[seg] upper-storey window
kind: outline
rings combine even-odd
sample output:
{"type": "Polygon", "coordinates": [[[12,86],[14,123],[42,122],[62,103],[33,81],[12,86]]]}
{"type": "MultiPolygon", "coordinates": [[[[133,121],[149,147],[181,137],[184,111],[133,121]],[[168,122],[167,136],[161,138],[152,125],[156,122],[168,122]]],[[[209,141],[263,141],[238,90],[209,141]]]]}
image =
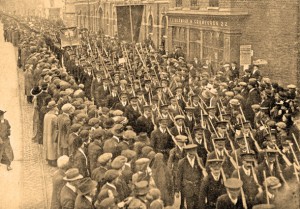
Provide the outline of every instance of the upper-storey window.
{"type": "Polygon", "coordinates": [[[209,7],[219,7],[219,0],[209,0],[209,7]]]}
{"type": "Polygon", "coordinates": [[[182,7],[182,0],[175,0],[176,6],[177,7],[182,7]]]}
{"type": "Polygon", "coordinates": [[[190,0],[191,7],[199,6],[199,1],[197,0],[190,0]]]}

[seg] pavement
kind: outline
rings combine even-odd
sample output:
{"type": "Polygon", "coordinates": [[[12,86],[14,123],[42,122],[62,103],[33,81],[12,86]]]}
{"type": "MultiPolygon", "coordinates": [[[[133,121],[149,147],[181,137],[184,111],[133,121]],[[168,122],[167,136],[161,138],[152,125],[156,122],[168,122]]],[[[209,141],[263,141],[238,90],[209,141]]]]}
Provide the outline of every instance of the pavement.
{"type": "Polygon", "coordinates": [[[17,61],[17,49],[10,43],[4,42],[3,35],[3,25],[0,24],[0,96],[0,109],[6,110],[5,117],[10,123],[11,127],[11,135],[10,139],[14,152],[15,158],[12,163],[13,171],[7,171],[5,165],[0,164],[0,209],[46,209],[50,208],[51,195],[52,189],[51,177],[56,169],[48,166],[42,155],[42,147],[31,140],[32,136],[32,124],[33,108],[31,104],[27,104],[24,94],[24,78],[23,71],[17,68],[16,59],[17,61]]]}

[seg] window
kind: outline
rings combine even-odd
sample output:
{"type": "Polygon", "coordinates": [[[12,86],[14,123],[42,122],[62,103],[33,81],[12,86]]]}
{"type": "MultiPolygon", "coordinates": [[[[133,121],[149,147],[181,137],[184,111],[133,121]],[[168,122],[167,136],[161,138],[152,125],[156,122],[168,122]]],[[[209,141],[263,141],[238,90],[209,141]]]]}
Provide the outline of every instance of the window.
{"type": "Polygon", "coordinates": [[[219,7],[219,0],[209,0],[209,7],[219,7]]]}
{"type": "Polygon", "coordinates": [[[175,4],[176,2],[176,7],[182,7],[182,0],[174,0],[176,1],[175,4]]]}
{"type": "Polygon", "coordinates": [[[199,4],[198,0],[192,0],[190,1],[191,7],[199,6],[199,4]]]}

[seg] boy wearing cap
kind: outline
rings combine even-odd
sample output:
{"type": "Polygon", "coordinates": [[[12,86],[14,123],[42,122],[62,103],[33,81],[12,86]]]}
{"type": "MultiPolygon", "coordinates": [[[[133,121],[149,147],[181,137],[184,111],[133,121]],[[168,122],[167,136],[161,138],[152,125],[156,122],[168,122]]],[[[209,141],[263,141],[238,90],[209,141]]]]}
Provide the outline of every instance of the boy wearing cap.
{"type": "Polygon", "coordinates": [[[276,201],[277,196],[279,196],[280,192],[279,194],[278,190],[282,185],[279,179],[273,176],[268,176],[263,183],[263,192],[258,193],[255,198],[254,200],[254,204],[264,204],[268,203],[267,201],[267,197],[268,195],[269,202],[270,204],[274,204],[276,201]],[[267,191],[266,189],[267,186],[267,191]]]}
{"type": "Polygon", "coordinates": [[[215,209],[217,200],[217,198],[221,195],[226,193],[223,180],[221,175],[221,169],[223,161],[224,160],[218,159],[211,159],[207,161],[208,167],[209,169],[208,176],[204,177],[204,178],[201,184],[200,191],[200,200],[199,209],[215,209]]]}
{"type": "Polygon", "coordinates": [[[204,171],[204,167],[202,161],[198,161],[197,154],[197,145],[193,144],[189,144],[184,147],[184,149],[187,153],[185,157],[179,161],[178,166],[178,175],[176,183],[176,196],[178,197],[180,191],[181,195],[181,201],[180,208],[183,209],[184,207],[184,199],[187,205],[187,209],[199,209],[199,190],[203,176],[202,172],[204,171]]]}
{"type": "Polygon", "coordinates": [[[216,205],[216,209],[244,209],[242,201],[240,194],[243,183],[242,181],[236,178],[228,178],[224,183],[224,184],[226,188],[227,194],[224,194],[218,197],[216,205]]]}

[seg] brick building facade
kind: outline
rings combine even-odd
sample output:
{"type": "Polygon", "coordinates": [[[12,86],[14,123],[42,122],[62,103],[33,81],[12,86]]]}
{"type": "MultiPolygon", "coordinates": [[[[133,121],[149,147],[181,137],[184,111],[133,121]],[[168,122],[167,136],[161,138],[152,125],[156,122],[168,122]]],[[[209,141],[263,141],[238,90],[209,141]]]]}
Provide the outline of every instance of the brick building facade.
{"type": "Polygon", "coordinates": [[[139,41],[145,40],[149,33],[152,34],[152,39],[156,47],[163,43],[168,51],[174,50],[175,46],[181,46],[186,54],[187,60],[191,60],[196,57],[203,61],[208,59],[216,68],[226,62],[236,61],[244,67],[256,60],[261,59],[269,64],[261,66],[263,74],[282,84],[286,84],[291,82],[296,84],[299,79],[300,66],[298,45],[299,23],[299,0],[178,0],[152,0],[148,1],[136,0],[131,1],[87,0],[66,0],[74,7],[73,12],[73,23],[80,28],[88,28],[93,31],[103,30],[104,34],[112,36],[118,33],[116,8],[117,6],[140,5],[144,5],[143,15],[139,39],[139,41]]]}
{"type": "Polygon", "coordinates": [[[297,83],[299,76],[300,69],[299,62],[298,32],[299,28],[299,0],[204,0],[171,0],[168,15],[169,22],[168,27],[169,46],[180,45],[187,55],[187,59],[191,59],[196,56],[202,60],[209,59],[216,68],[223,63],[232,61],[243,62],[242,65],[246,65],[250,61],[263,60],[269,64],[261,66],[263,74],[284,85],[288,83],[297,83]],[[249,53],[245,55],[239,48],[248,48],[249,53]]]}
{"type": "Polygon", "coordinates": [[[103,0],[105,1],[87,0],[78,0],[74,2],[74,17],[76,25],[80,28],[88,28],[92,31],[99,32],[97,31],[102,30],[106,35],[113,36],[117,35],[117,16],[116,7],[121,6],[138,5],[142,5],[144,6],[141,26],[140,30],[139,41],[145,40],[148,36],[148,34],[151,34],[154,43],[156,47],[162,43],[166,43],[167,33],[167,19],[166,15],[168,8],[168,1],[164,0],[156,1],[143,1],[139,0],[133,1],[118,1],[120,0],[113,1],[103,0]]]}

